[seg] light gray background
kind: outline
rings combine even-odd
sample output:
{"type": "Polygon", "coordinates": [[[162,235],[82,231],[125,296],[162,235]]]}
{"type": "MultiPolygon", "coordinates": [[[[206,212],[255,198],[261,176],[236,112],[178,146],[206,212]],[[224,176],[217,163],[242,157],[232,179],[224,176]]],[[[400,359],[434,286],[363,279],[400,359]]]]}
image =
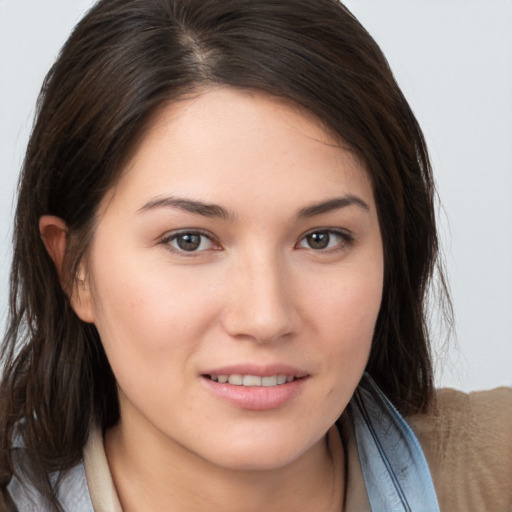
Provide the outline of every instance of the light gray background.
{"type": "MultiPolygon", "coordinates": [[[[455,308],[457,336],[445,347],[445,331],[437,331],[437,384],[469,390],[512,384],[512,0],[346,0],[346,4],[381,45],[402,88],[423,127],[430,149],[443,208],[440,213],[441,231],[455,308]]],[[[0,311],[5,311],[14,189],[31,125],[35,100],[43,78],[72,27],[93,2],[89,0],[0,0],[0,311]]]]}

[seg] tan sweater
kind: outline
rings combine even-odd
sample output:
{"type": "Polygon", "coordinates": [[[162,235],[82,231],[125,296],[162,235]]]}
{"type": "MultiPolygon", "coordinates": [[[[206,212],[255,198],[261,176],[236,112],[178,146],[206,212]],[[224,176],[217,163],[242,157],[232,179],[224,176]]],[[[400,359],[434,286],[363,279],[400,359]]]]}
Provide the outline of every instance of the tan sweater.
{"type": "Polygon", "coordinates": [[[434,484],[442,512],[512,512],[512,388],[499,388],[491,391],[484,391],[467,394],[449,389],[438,391],[436,413],[430,416],[417,416],[408,419],[422,446],[433,477],[434,484]]]}
{"type": "MultiPolygon", "coordinates": [[[[436,412],[430,415],[419,415],[407,419],[421,443],[430,467],[440,506],[442,512],[512,512],[512,388],[499,388],[495,390],[467,394],[450,389],[440,390],[437,395],[436,412]]],[[[101,435],[97,432],[91,436],[84,452],[84,459],[88,484],[95,512],[122,512],[108,467],[101,435]]],[[[350,421],[346,419],[342,423],[342,440],[348,460],[345,512],[371,512],[359,461],[353,428],[350,421]]],[[[329,443],[333,449],[340,444],[337,428],[333,428],[329,433],[329,443]]]]}

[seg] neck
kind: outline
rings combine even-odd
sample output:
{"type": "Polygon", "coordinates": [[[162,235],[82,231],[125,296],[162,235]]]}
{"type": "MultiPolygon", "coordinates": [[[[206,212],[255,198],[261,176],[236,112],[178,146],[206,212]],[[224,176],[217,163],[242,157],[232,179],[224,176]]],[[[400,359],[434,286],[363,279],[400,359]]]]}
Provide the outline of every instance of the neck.
{"type": "Polygon", "coordinates": [[[172,510],[178,512],[189,512],[203,510],[214,512],[240,512],[242,503],[244,512],[251,512],[293,510],[297,512],[310,512],[318,510],[339,512],[342,508],[344,489],[344,470],[342,445],[335,429],[328,434],[328,439],[322,439],[295,460],[283,467],[261,470],[236,470],[220,467],[209,462],[184,448],[151,436],[144,440],[121,422],[106,433],[105,448],[113,478],[124,512],[141,512],[157,510],[172,510]]]}

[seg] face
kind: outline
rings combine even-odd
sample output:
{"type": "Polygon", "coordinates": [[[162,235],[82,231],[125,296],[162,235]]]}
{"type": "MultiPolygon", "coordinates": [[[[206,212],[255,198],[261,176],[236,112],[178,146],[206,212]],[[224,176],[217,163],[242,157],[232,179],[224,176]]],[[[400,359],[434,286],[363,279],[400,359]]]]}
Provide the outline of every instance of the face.
{"type": "Polygon", "coordinates": [[[153,122],[112,193],[104,198],[86,266],[86,284],[73,303],[80,318],[95,324],[118,383],[121,409],[121,428],[143,439],[152,437],[171,451],[181,450],[219,466],[238,469],[279,467],[293,462],[320,445],[325,434],[345,408],[365,368],[381,299],[383,274],[382,244],[371,184],[362,163],[309,116],[264,95],[219,87],[164,108],[153,122]]]}

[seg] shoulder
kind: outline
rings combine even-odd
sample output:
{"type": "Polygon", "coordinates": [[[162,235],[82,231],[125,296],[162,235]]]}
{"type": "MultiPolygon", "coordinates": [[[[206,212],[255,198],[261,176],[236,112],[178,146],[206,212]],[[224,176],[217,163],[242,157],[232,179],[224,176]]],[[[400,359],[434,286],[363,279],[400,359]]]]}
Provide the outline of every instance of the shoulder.
{"type": "Polygon", "coordinates": [[[463,511],[467,512],[487,510],[508,512],[512,511],[512,388],[497,388],[496,390],[465,393],[451,389],[442,389],[437,392],[437,401],[432,414],[411,416],[407,419],[421,444],[429,465],[442,511],[463,511]]]}

